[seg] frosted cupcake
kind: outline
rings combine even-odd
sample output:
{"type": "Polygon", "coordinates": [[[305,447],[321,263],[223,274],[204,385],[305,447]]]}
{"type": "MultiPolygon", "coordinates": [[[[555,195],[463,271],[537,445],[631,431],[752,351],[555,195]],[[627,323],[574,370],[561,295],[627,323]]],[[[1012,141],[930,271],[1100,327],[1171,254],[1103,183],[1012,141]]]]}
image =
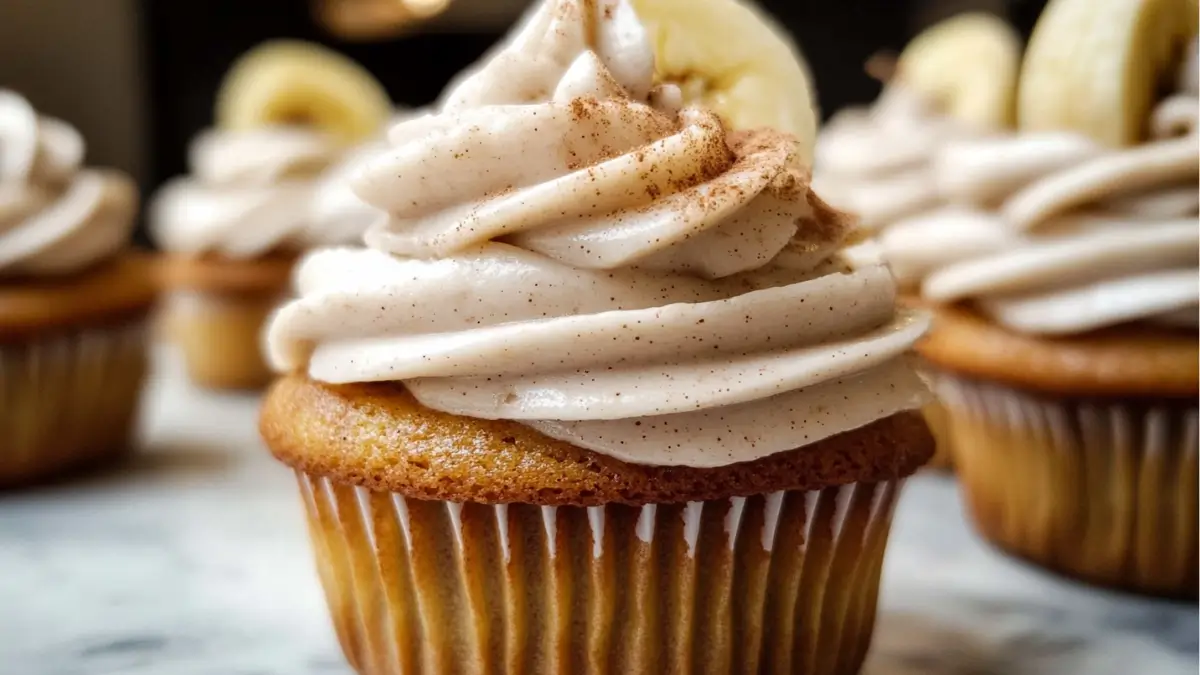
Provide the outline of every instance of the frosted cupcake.
{"type": "Polygon", "coordinates": [[[933,159],[937,151],[951,141],[1011,130],[1014,120],[1017,72],[1020,64],[1020,40],[1010,26],[1001,19],[987,14],[966,13],[944,21],[920,34],[902,53],[891,72],[874,74],[887,79],[885,89],[877,101],[867,108],[852,107],[833,116],[817,141],[815,185],[832,204],[856,214],[863,228],[875,234],[908,217],[921,215],[944,205],[947,199],[940,193],[933,159]]]}
{"type": "Polygon", "coordinates": [[[351,179],[356,193],[388,215],[366,235],[367,246],[313,252],[297,266],[297,298],[274,317],[267,336],[273,361],[288,374],[266,394],[259,428],[273,453],[296,471],[330,608],[346,656],[359,672],[689,672],[703,665],[720,671],[857,673],[872,633],[882,556],[900,484],[932,453],[932,439],[916,410],[928,396],[907,355],[927,325],[923,316],[894,308],[894,281],[881,261],[851,267],[839,254],[851,223],[811,193],[796,138],[774,131],[730,132],[711,111],[677,105],[679,91],[652,87],[654,62],[643,28],[627,3],[561,0],[538,5],[513,37],[448,93],[439,112],[394,127],[390,149],[351,179]]]}
{"type": "Polygon", "coordinates": [[[202,385],[219,388],[256,388],[269,382],[270,371],[262,357],[260,335],[267,315],[285,296],[288,276],[297,255],[306,248],[355,241],[365,228],[362,203],[355,204],[339,189],[332,188],[325,172],[341,175],[346,145],[371,137],[392,111],[380,86],[359,66],[332,52],[304,43],[273,42],[252,51],[231,70],[219,94],[218,127],[201,133],[188,148],[191,174],[162,187],[149,210],[154,240],[168,253],[164,272],[170,291],[165,312],[169,336],[182,349],[191,378],[202,385]]]}
{"type": "Polygon", "coordinates": [[[14,92],[0,89],[0,487],[22,484],[112,459],[127,451],[146,365],[144,319],[154,299],[155,285],[148,260],[127,249],[137,210],[137,190],[131,179],[115,171],[81,168],[85,144],[76,130],[62,121],[38,115],[28,101],[14,92]]]}
{"type": "MultiPolygon", "coordinates": [[[[919,349],[934,368],[935,389],[947,411],[966,501],[982,534],[1005,549],[1077,578],[1144,592],[1195,598],[1197,590],[1197,424],[1198,200],[1197,81],[1193,43],[1190,67],[1182,67],[1177,90],[1124,130],[1110,116],[1135,104],[1103,107],[1109,117],[1060,125],[1077,131],[1045,131],[1063,98],[1045,94],[1041,68],[1061,54],[1045,45],[1060,31],[1086,30],[1097,11],[1108,25],[1136,25],[1086,3],[1052,2],[1037,29],[1022,75],[1022,134],[956,143],[942,149],[937,161],[947,169],[941,188],[957,202],[954,210],[890,229],[882,238],[885,253],[899,273],[921,278],[921,298],[938,305],[937,328],[919,349]],[[1127,141],[1107,133],[1129,133],[1127,141]]],[[[1074,97],[1111,90],[1098,73],[1095,88],[1076,88],[1074,97]]],[[[1162,37],[1160,46],[1179,45],[1179,35],[1162,37]]]]}
{"type": "MultiPolygon", "coordinates": [[[[1020,39],[1006,22],[990,14],[967,13],[948,19],[923,32],[908,45],[890,73],[876,73],[888,81],[880,98],[868,108],[852,108],[836,114],[822,131],[816,147],[815,189],[833,204],[854,214],[865,231],[878,235],[913,218],[925,222],[945,214],[951,198],[940,189],[944,168],[935,161],[940,149],[956,141],[1008,132],[1013,125],[1020,54],[1020,39]]],[[[954,460],[944,409],[936,401],[923,410],[939,446],[930,466],[949,469],[954,460]]],[[[896,266],[895,273],[906,302],[916,303],[919,278],[896,266]]]]}

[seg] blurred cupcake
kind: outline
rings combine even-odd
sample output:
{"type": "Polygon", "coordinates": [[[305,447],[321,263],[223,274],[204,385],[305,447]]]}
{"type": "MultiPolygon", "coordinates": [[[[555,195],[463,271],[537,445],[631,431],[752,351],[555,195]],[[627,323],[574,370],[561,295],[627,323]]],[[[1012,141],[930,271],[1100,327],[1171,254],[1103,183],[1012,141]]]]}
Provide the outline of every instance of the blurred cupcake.
{"type": "Polygon", "coordinates": [[[377,133],[392,112],[385,93],[368,73],[343,57],[319,47],[295,42],[272,42],[249,53],[230,71],[219,95],[216,129],[204,131],[192,143],[188,153],[192,176],[168,183],[156,196],[149,212],[155,241],[168,252],[164,273],[170,290],[165,319],[170,338],[182,348],[191,377],[202,385],[219,388],[254,388],[268,383],[271,374],[261,354],[260,335],[266,316],[283,299],[294,258],[307,247],[356,241],[365,227],[363,219],[340,218],[331,226],[328,211],[343,215],[348,207],[341,193],[324,196],[331,188],[320,177],[325,170],[340,171],[345,147],[377,133]]]}
{"type": "MultiPolygon", "coordinates": [[[[836,114],[821,132],[816,149],[815,189],[837,207],[852,212],[866,231],[878,235],[910,219],[927,220],[947,207],[949,197],[940,190],[939,168],[933,161],[939,150],[954,141],[1001,133],[1011,129],[1015,112],[1016,81],[1021,47],[1018,35],[1004,20],[989,14],[965,13],[936,24],[914,39],[889,71],[872,73],[887,80],[879,100],[868,108],[852,108],[836,114]]],[[[939,446],[930,467],[946,469],[953,466],[953,453],[944,410],[934,401],[923,411],[939,446]]],[[[901,266],[893,269],[907,304],[918,304],[916,285],[920,279],[901,266]]]]}
{"type": "Polygon", "coordinates": [[[950,141],[1011,130],[1013,125],[1021,43],[1014,30],[1003,20],[990,14],[967,13],[945,20],[917,36],[903,52],[890,72],[874,74],[886,77],[886,85],[878,100],[868,108],[849,108],[834,115],[819,136],[816,148],[814,184],[832,204],[856,214],[863,228],[875,234],[908,217],[922,214],[945,204],[945,196],[939,192],[932,160],[937,150],[950,141]]]}
{"type": "Polygon", "coordinates": [[[116,457],[127,450],[146,367],[144,318],[153,302],[155,286],[148,259],[127,249],[137,210],[137,190],[132,180],[120,172],[81,168],[85,144],[76,130],[60,120],[39,116],[27,100],[12,91],[0,90],[0,487],[23,484],[116,457]]]}
{"type": "MultiPolygon", "coordinates": [[[[711,111],[678,105],[680,91],[655,87],[652,52],[640,21],[627,3],[559,0],[538,4],[509,40],[448,93],[440,110],[392,129],[392,148],[355,173],[352,188],[389,217],[367,231],[367,247],[312,252],[297,267],[298,298],[279,310],[267,333],[272,360],[287,375],[267,393],[259,426],[274,455],[297,471],[321,576],[343,650],[359,672],[634,673],[767,670],[828,675],[857,673],[871,638],[882,557],[900,483],[932,454],[932,440],[916,409],[929,398],[907,355],[927,319],[894,307],[894,281],[881,261],[851,267],[839,255],[851,225],[812,193],[797,138],[770,129],[733,132],[711,111]]],[[[737,40],[771,45],[775,34],[738,3],[689,2],[687,20],[744,29],[737,40]]],[[[674,40],[728,40],[730,36],[680,33],[674,40]]]]}
{"type": "Polygon", "coordinates": [[[952,209],[890,229],[881,239],[885,254],[900,273],[922,277],[921,298],[940,307],[935,330],[918,349],[934,367],[935,390],[946,409],[967,503],[982,533],[1003,548],[1074,577],[1137,591],[1195,598],[1197,593],[1197,345],[1200,145],[1198,138],[1194,42],[1174,93],[1155,103],[1151,95],[1160,76],[1178,69],[1182,47],[1195,33],[1195,13],[1181,10],[1167,21],[1147,20],[1142,3],[1094,3],[1089,0],[1053,0],[1039,22],[1024,63],[1020,87],[1020,134],[956,142],[940,150],[941,189],[957,203],[952,209]],[[1128,33],[1119,41],[1140,52],[1108,54],[1114,25],[1128,33]],[[1112,58],[1140,65],[1113,68],[1112,58]]]}

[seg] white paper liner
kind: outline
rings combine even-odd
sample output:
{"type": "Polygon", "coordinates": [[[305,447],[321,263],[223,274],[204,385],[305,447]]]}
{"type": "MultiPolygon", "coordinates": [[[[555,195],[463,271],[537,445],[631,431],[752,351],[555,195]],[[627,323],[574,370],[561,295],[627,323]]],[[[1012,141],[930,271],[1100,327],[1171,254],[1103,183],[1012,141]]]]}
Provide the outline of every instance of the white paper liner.
{"type": "Polygon", "coordinates": [[[462,504],[415,500],[298,473],[320,573],[339,638],[349,661],[361,673],[517,673],[801,672],[813,675],[856,674],[864,657],[873,627],[881,565],[894,504],[902,483],[856,484],[838,488],[672,505],[573,507],[462,504]]]}
{"type": "Polygon", "coordinates": [[[119,326],[94,328],[22,343],[0,344],[0,486],[23,483],[122,454],[129,449],[129,437],[134,424],[141,386],[147,371],[147,330],[144,320],[119,326]]]}
{"type": "Polygon", "coordinates": [[[1057,571],[1092,582],[1158,595],[1197,598],[1198,551],[1197,484],[1198,416],[1196,402],[1140,399],[1063,399],[1043,397],[1006,387],[942,374],[935,379],[935,390],[950,416],[957,465],[967,503],[980,531],[999,546],[1057,571]]]}

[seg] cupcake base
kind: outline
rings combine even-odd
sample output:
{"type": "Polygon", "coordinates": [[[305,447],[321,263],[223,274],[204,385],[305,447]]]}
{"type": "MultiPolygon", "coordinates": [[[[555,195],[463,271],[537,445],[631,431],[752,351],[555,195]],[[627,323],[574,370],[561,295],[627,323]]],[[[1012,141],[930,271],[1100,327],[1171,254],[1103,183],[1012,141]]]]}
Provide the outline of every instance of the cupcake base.
{"type": "Polygon", "coordinates": [[[924,406],[921,411],[935,441],[935,453],[926,466],[927,469],[948,472],[953,471],[955,466],[953,450],[953,443],[948,412],[940,402],[934,401],[924,406]]]}
{"type": "Polygon", "coordinates": [[[200,386],[217,389],[255,389],[265,387],[274,376],[262,353],[261,335],[264,324],[278,302],[278,296],[232,296],[189,291],[173,293],[168,299],[165,320],[169,337],[181,350],[189,377],[200,386]]]}
{"type": "Polygon", "coordinates": [[[364,675],[428,672],[513,673],[646,673],[675,672],[857,674],[871,640],[882,561],[899,482],[861,483],[810,491],[781,491],[759,496],[672,504],[581,506],[490,505],[411,499],[297,471],[320,573],[341,645],[352,666],[364,675]]]}
{"type": "Polygon", "coordinates": [[[981,533],[1000,548],[1063,574],[1092,583],[1146,594],[1191,599],[1197,598],[1198,543],[1197,490],[1197,407],[1194,399],[1053,397],[945,373],[935,377],[935,388],[950,417],[958,472],[968,510],[981,533]]]}
{"type": "Polygon", "coordinates": [[[258,389],[268,385],[274,375],[262,355],[261,333],[265,322],[287,290],[295,256],[287,253],[277,253],[258,258],[241,260],[176,255],[167,258],[163,266],[164,283],[170,290],[163,323],[168,336],[182,351],[189,376],[199,385],[217,389],[258,389]]]}
{"type": "Polygon", "coordinates": [[[872,634],[882,558],[899,485],[931,457],[933,440],[918,413],[903,412],[805,446],[748,462],[710,468],[630,464],[547,437],[517,422],[463,417],[424,408],[397,382],[330,386],[293,374],[274,384],[263,401],[259,430],[273,454],[297,472],[329,607],[346,656],[360,673],[632,673],[695,672],[848,675],[858,672],[872,634]]]}
{"type": "MultiPolygon", "coordinates": [[[[952,438],[950,432],[948,415],[941,403],[935,400],[923,406],[921,412],[935,440],[935,452],[925,468],[937,471],[952,471],[954,467],[952,438]]],[[[928,312],[932,309],[927,303],[922,302],[918,295],[909,292],[901,295],[898,302],[902,306],[928,312]]],[[[918,374],[930,385],[930,377],[924,372],[930,369],[930,364],[919,358],[918,374]]],[[[939,329],[936,321],[930,329],[930,333],[939,329]]],[[[928,340],[928,334],[924,339],[928,340]]]]}
{"type": "Polygon", "coordinates": [[[79,329],[71,332],[0,344],[0,488],[28,483],[113,460],[128,452],[141,386],[148,368],[145,321],[139,320],[116,326],[79,329]]]}

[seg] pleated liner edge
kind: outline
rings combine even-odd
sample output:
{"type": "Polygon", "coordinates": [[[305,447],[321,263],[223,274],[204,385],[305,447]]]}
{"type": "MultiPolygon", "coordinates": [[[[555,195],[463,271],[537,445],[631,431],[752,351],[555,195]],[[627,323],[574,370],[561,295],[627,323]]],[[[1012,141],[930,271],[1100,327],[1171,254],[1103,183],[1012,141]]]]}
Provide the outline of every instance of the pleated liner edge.
{"type": "Polygon", "coordinates": [[[853,484],[807,492],[791,491],[751,497],[672,505],[569,507],[464,504],[410,499],[297,472],[320,574],[339,640],[350,663],[363,675],[411,673],[804,673],[808,675],[848,675],[858,672],[872,637],[883,554],[901,481],[853,484]]]}

